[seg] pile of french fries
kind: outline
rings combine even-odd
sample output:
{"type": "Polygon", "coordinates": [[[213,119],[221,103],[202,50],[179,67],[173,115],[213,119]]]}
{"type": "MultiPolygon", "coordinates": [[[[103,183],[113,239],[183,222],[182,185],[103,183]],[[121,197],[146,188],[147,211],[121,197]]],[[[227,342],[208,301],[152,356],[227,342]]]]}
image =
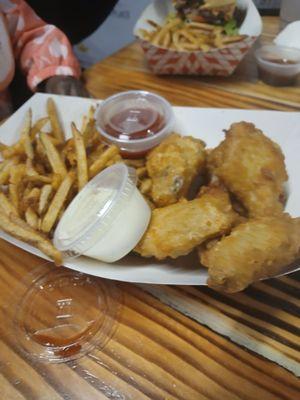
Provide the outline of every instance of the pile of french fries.
{"type": "Polygon", "coordinates": [[[188,21],[184,21],[180,18],[176,17],[177,18],[168,18],[162,26],[151,20],[147,21],[153,30],[140,29],[139,33],[142,38],[156,46],[177,51],[199,51],[207,52],[216,48],[222,48],[228,45],[242,40],[246,36],[242,35],[236,35],[230,36],[225,33],[222,26],[198,22],[188,21]]]}
{"type": "Polygon", "coordinates": [[[83,116],[82,124],[80,128],[71,123],[72,137],[66,140],[54,100],[49,98],[47,104],[47,116],[32,123],[32,111],[28,110],[20,134],[20,138],[18,142],[10,146],[0,143],[0,150],[2,157],[0,164],[0,229],[18,239],[35,246],[53,260],[59,266],[62,262],[62,255],[52,244],[53,232],[64,211],[72,200],[88,181],[107,167],[118,162],[124,162],[136,168],[139,188],[145,195],[151,188],[151,182],[147,176],[145,165],[145,159],[130,160],[122,159],[118,148],[113,145],[109,146],[104,143],[95,128],[94,113],[94,107],[90,108],[88,115],[83,116]]]}

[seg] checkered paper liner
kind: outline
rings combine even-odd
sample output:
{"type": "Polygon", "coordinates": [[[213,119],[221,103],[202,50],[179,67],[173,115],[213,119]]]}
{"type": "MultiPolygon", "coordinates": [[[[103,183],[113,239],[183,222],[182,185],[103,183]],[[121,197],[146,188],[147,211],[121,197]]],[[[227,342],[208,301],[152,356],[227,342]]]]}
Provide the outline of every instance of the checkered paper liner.
{"type": "Polygon", "coordinates": [[[144,51],[149,67],[153,73],[157,74],[182,75],[195,75],[218,76],[228,76],[232,74],[238,65],[252,46],[257,38],[253,36],[247,36],[242,40],[220,49],[214,49],[208,52],[198,51],[177,51],[154,46],[150,42],[140,39],[141,45],[144,51]]]}

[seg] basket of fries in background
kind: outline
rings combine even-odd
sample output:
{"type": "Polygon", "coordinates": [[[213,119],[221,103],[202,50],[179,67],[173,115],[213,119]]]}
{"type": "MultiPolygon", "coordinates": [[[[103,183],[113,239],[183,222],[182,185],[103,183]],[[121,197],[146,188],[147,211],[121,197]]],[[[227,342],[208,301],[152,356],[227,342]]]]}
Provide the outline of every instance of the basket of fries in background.
{"type": "Polygon", "coordinates": [[[252,0],[156,0],[145,9],[136,24],[134,31],[135,35],[139,38],[150,69],[156,74],[180,74],[195,75],[228,76],[232,74],[261,33],[262,29],[262,22],[258,12],[252,0]]]}

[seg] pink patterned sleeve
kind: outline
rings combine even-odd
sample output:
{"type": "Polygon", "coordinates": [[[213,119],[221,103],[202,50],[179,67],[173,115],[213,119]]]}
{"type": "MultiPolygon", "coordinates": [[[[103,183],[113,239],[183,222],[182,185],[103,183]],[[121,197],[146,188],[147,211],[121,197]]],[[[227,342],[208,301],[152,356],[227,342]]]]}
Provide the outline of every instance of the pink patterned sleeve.
{"type": "Polygon", "coordinates": [[[70,43],[64,33],[54,26],[47,24],[39,18],[24,0],[0,0],[0,5],[5,3],[4,9],[4,13],[7,19],[9,31],[11,36],[15,55],[20,64],[20,67],[27,76],[27,82],[29,87],[34,91],[39,83],[48,78],[55,75],[68,75],[80,77],[80,68],[78,62],[73,53],[70,43]]]}

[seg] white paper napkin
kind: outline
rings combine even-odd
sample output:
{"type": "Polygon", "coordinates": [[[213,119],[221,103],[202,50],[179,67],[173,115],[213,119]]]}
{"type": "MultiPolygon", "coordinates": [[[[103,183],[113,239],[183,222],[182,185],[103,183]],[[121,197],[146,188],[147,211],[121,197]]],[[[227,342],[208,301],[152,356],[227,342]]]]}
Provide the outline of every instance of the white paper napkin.
{"type": "Polygon", "coordinates": [[[274,40],[274,43],[277,45],[291,47],[300,49],[300,21],[295,21],[286,26],[286,28],[280,32],[274,40]]]}

